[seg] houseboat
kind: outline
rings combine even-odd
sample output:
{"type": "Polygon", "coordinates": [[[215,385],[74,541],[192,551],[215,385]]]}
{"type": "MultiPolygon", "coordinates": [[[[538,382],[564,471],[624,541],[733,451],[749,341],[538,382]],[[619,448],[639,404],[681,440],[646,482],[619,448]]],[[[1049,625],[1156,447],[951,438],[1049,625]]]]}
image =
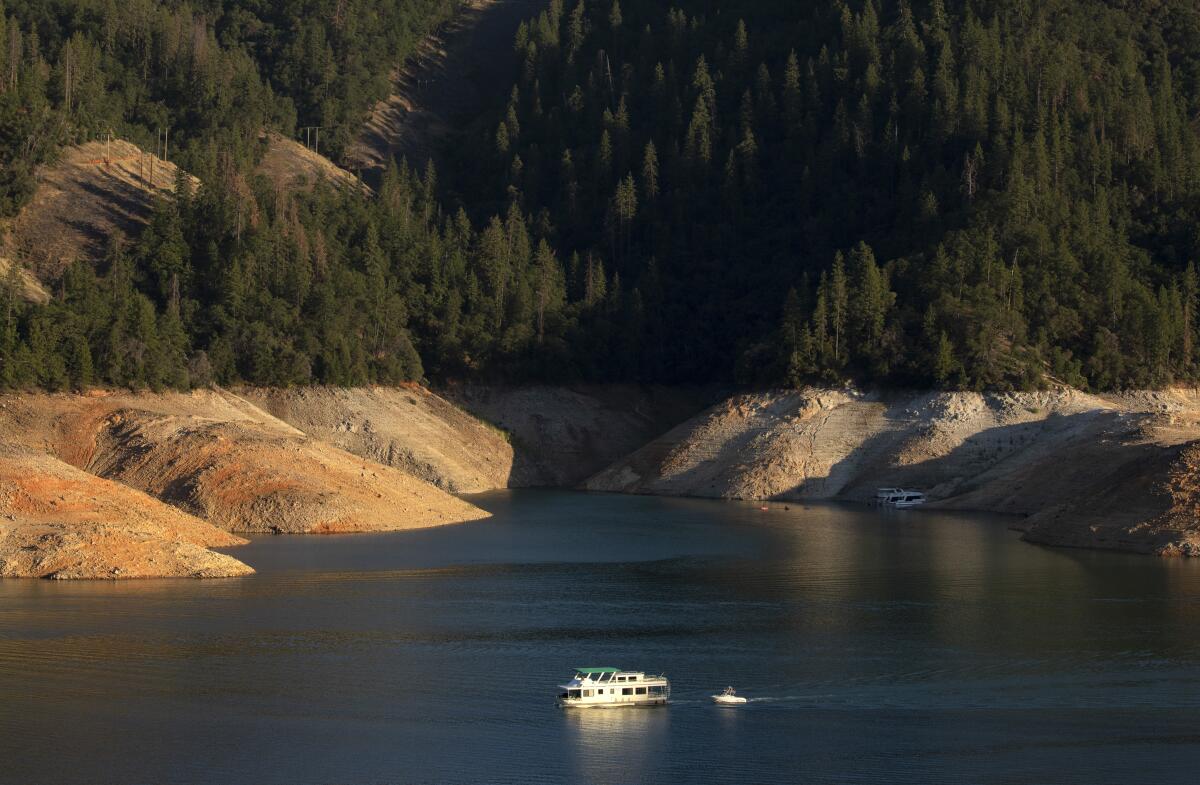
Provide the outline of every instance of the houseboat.
{"type": "Polygon", "coordinates": [[[894,493],[887,497],[884,503],[897,508],[910,508],[924,504],[927,500],[926,496],[920,492],[911,490],[897,489],[894,493]]]}
{"type": "Polygon", "coordinates": [[[612,667],[575,668],[573,677],[566,683],[559,686],[558,705],[564,707],[595,708],[608,708],[662,705],[668,702],[670,695],[670,682],[664,675],[648,675],[644,672],[628,671],[612,667]]]}

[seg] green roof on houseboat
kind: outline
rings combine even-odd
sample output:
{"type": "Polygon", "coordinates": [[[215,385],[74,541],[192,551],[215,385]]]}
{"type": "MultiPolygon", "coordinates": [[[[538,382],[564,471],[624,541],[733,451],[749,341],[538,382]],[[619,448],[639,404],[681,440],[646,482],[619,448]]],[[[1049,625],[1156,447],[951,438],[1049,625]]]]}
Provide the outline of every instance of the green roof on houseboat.
{"type": "Polygon", "coordinates": [[[621,669],[612,667],[589,667],[587,668],[574,668],[575,672],[589,675],[607,673],[616,673],[621,672],[621,669]]]}

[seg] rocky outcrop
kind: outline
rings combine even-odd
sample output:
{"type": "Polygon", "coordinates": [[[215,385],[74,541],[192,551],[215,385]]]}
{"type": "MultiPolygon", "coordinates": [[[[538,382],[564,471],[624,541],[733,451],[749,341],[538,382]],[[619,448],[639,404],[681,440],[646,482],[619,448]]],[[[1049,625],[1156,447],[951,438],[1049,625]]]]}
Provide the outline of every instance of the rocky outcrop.
{"type": "Polygon", "coordinates": [[[487,517],[481,510],[397,469],[364,460],[301,435],[282,434],[241,423],[222,422],[122,409],[107,417],[98,433],[94,456],[87,470],[139,489],[228,530],[241,532],[318,533],[373,531],[418,528],[487,517]]]}
{"type": "Polygon", "coordinates": [[[1199,531],[1200,492],[1193,493],[1192,446],[1200,437],[1200,397],[1188,391],[1098,397],[1071,390],[990,395],[970,393],[871,394],[850,390],[811,389],[740,395],[716,405],[587,480],[589,490],[744,499],[842,499],[869,501],[879,485],[923,488],[938,507],[1030,515],[1022,524],[1030,541],[1059,545],[1165,553],[1194,553],[1199,531]]]}
{"type": "Polygon", "coordinates": [[[452,493],[472,493],[508,487],[513,465],[513,448],[506,433],[464,412],[445,399],[417,385],[397,388],[360,388],[348,389],[317,387],[282,389],[240,389],[239,395],[309,436],[362,457],[398,469],[452,493]]]}
{"type": "Polygon", "coordinates": [[[20,447],[0,445],[0,577],[44,577],[62,579],[96,578],[117,579],[160,577],[228,577],[249,574],[254,570],[236,559],[209,549],[246,543],[242,539],[139,492],[72,467],[48,455],[20,447]]]}
{"type": "Polygon", "coordinates": [[[568,387],[536,386],[471,386],[454,388],[446,392],[448,398],[476,416],[504,430],[510,436],[514,453],[508,487],[571,487],[670,429],[719,397],[715,388],[675,388],[628,385],[584,385],[568,387]]]}

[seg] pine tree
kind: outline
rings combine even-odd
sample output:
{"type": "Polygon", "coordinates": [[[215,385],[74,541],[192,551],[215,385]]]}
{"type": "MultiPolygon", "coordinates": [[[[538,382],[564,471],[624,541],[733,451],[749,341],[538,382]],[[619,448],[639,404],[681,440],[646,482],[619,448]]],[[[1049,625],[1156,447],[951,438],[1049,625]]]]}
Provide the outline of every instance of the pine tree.
{"type": "Polygon", "coordinates": [[[510,148],[510,140],[507,123],[502,120],[497,127],[495,138],[495,147],[497,152],[503,158],[506,156],[510,148]]]}
{"type": "Polygon", "coordinates": [[[879,356],[886,318],[894,297],[887,289],[883,276],[876,263],[874,255],[870,247],[860,242],[851,253],[850,261],[853,279],[853,304],[850,315],[851,328],[848,333],[868,358],[874,359],[879,356]]]}
{"type": "Polygon", "coordinates": [[[1182,303],[1182,323],[1180,327],[1181,337],[1181,365],[1189,374],[1195,363],[1195,339],[1197,324],[1197,308],[1200,304],[1200,281],[1194,263],[1189,260],[1183,275],[1181,295],[1182,303]]]}
{"type": "Polygon", "coordinates": [[[747,29],[744,20],[739,19],[735,30],[732,48],[731,61],[735,71],[742,71],[746,66],[748,57],[749,45],[749,38],[747,29]]]}
{"type": "Polygon", "coordinates": [[[938,386],[944,388],[948,386],[955,372],[956,364],[953,344],[945,331],[941,331],[939,335],[932,371],[934,380],[938,386]]]}
{"type": "Polygon", "coordinates": [[[610,27],[613,31],[618,30],[622,24],[623,20],[619,0],[613,0],[608,19],[610,27]]]}
{"type": "Polygon", "coordinates": [[[597,172],[598,178],[602,181],[606,180],[611,174],[613,163],[613,151],[609,129],[602,130],[597,157],[597,172]]]}
{"type": "Polygon", "coordinates": [[[545,332],[545,317],[548,309],[553,309],[556,305],[556,291],[559,274],[557,259],[545,240],[541,240],[538,245],[535,263],[537,278],[536,291],[537,301],[536,310],[537,318],[536,335],[539,344],[544,342],[545,332]]]}
{"type": "Polygon", "coordinates": [[[830,325],[833,331],[833,357],[836,362],[842,363],[844,355],[844,349],[843,342],[849,309],[849,290],[844,257],[840,251],[835,256],[829,279],[828,297],[830,325]]]}
{"type": "Polygon", "coordinates": [[[648,204],[657,199],[659,192],[659,168],[657,151],[652,140],[647,142],[643,153],[642,176],[642,191],[643,197],[648,204]]]}
{"type": "Polygon", "coordinates": [[[687,140],[686,147],[688,157],[700,168],[708,164],[712,157],[712,144],[711,131],[712,119],[708,113],[708,105],[702,96],[697,100],[687,132],[687,140]]]}
{"type": "Polygon", "coordinates": [[[568,19],[566,36],[568,53],[568,63],[573,63],[577,54],[583,46],[585,33],[585,7],[584,0],[578,0],[568,19]]]}

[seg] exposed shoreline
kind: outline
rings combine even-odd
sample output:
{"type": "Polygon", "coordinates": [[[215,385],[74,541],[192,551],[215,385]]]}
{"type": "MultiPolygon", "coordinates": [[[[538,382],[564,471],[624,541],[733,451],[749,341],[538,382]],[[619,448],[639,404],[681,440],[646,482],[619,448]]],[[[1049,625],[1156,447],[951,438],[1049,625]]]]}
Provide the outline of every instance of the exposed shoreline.
{"type": "Polygon", "coordinates": [[[207,390],[188,393],[138,393],[98,391],[83,395],[34,393],[0,395],[0,575],[15,577],[104,578],[157,577],[224,577],[252,572],[245,564],[206,549],[245,542],[232,533],[340,533],[422,528],[485,518],[488,513],[407,471],[356,455],[304,433],[229,390],[207,390]]]}
{"type": "Polygon", "coordinates": [[[489,517],[461,494],[516,487],[578,488],[590,491],[781,502],[810,500],[869,501],[877,486],[919,487],[931,497],[930,508],[1017,516],[1012,525],[1029,543],[1173,556],[1200,556],[1200,391],[1177,390],[1098,396],[1070,390],[1008,394],[867,392],[820,388],[746,393],[725,398],[715,389],[651,388],[629,385],[482,387],[452,390],[447,398],[413,384],[405,387],[206,390],[187,393],[16,393],[0,396],[0,576],[74,578],[223,577],[252,571],[233,557],[208,550],[244,542],[235,533],[343,533],[423,528],[489,517]]]}
{"type": "Polygon", "coordinates": [[[869,500],[879,486],[919,487],[930,496],[933,508],[1026,516],[1021,527],[1028,542],[1171,555],[1200,555],[1200,497],[1193,481],[1198,462],[1193,445],[1200,439],[1200,394],[1190,389],[1097,396],[1070,390],[1030,393],[880,393],[812,388],[807,390],[751,393],[724,400],[585,482],[587,489],[650,494],[779,501],[813,499],[869,500]]]}

